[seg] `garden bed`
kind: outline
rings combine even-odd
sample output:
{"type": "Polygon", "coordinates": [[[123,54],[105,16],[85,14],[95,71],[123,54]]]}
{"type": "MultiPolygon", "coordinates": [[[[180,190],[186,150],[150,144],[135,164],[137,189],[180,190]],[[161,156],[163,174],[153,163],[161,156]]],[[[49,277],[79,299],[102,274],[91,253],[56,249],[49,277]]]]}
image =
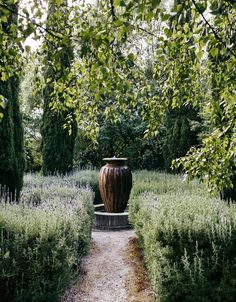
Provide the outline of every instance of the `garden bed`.
{"type": "Polygon", "coordinates": [[[90,243],[93,211],[93,192],[88,188],[77,187],[75,183],[68,178],[52,177],[46,177],[31,175],[27,175],[25,179],[25,185],[19,204],[0,203],[0,230],[1,234],[0,249],[1,256],[0,261],[0,291],[1,301],[27,301],[31,302],[35,301],[56,301],[76,272],[81,258],[86,252],[90,243]]]}
{"type": "MultiPolygon", "coordinates": [[[[138,189],[134,187],[133,197],[130,203],[130,218],[144,250],[145,261],[154,291],[160,302],[187,302],[236,301],[236,283],[235,279],[236,271],[236,205],[227,203],[216,198],[207,196],[197,183],[183,183],[181,178],[177,176],[170,176],[171,181],[175,178],[175,187],[165,190],[164,182],[169,186],[166,176],[158,174],[160,184],[155,182],[150,178],[142,178],[143,187],[150,188],[144,192],[136,193],[138,189]]],[[[140,186],[138,178],[135,185],[140,186]]]]}

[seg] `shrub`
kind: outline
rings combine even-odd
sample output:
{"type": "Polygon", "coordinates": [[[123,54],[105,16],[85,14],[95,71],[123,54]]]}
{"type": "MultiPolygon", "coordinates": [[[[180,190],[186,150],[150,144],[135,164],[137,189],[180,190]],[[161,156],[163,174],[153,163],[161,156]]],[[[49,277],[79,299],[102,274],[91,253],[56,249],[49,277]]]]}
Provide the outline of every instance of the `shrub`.
{"type": "Polygon", "coordinates": [[[99,171],[97,170],[89,169],[87,170],[79,170],[74,173],[70,177],[70,179],[74,181],[77,186],[85,186],[91,188],[91,189],[94,193],[94,204],[100,204],[104,202],[101,199],[99,188],[99,171]]]}
{"type": "Polygon", "coordinates": [[[130,218],[140,239],[144,249],[145,260],[150,276],[154,292],[161,302],[179,301],[184,302],[209,302],[214,301],[223,302],[235,301],[236,295],[236,205],[232,204],[229,206],[224,202],[215,198],[210,198],[201,192],[187,191],[177,189],[166,193],[160,192],[159,194],[148,192],[135,196],[130,203],[130,218]]]}
{"type": "Polygon", "coordinates": [[[184,180],[183,176],[174,175],[152,171],[141,170],[143,171],[138,171],[133,173],[133,186],[131,194],[131,198],[134,198],[145,192],[151,192],[159,194],[165,193],[178,192],[187,192],[190,194],[195,194],[206,195],[201,184],[197,181],[193,181],[189,182],[184,180]]]}
{"type": "MultiPolygon", "coordinates": [[[[70,187],[71,185],[80,188],[80,187],[84,187],[88,188],[92,190],[94,194],[94,203],[97,204],[102,203],[99,190],[99,171],[94,169],[89,169],[85,170],[78,170],[71,174],[60,178],[60,184],[63,186],[70,187]]],[[[24,179],[25,185],[25,192],[26,190],[32,191],[33,188],[37,188],[40,191],[41,186],[45,187],[49,187],[58,182],[58,177],[56,176],[45,177],[39,174],[33,176],[34,177],[34,181],[32,182],[32,174],[27,174],[24,179]]]]}
{"type": "Polygon", "coordinates": [[[92,211],[92,206],[93,194],[89,188],[78,188],[73,183],[68,180],[57,177],[43,177],[30,175],[26,177],[26,186],[22,194],[20,204],[0,202],[0,230],[1,234],[0,249],[0,291],[1,301],[27,301],[31,302],[44,301],[57,301],[58,297],[76,272],[78,263],[87,250],[91,235],[92,211]]]}

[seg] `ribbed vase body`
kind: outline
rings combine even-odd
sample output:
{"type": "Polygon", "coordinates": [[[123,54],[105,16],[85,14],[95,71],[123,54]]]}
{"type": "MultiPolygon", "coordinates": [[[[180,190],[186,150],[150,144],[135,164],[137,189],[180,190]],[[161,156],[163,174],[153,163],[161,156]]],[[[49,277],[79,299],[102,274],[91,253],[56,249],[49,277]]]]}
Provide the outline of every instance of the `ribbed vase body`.
{"type": "Polygon", "coordinates": [[[104,206],[107,212],[112,213],[119,213],[124,212],[127,206],[128,201],[132,185],[132,175],[130,169],[124,165],[124,161],[119,161],[117,160],[113,162],[111,161],[101,168],[99,178],[99,186],[101,197],[104,203],[104,206]]]}

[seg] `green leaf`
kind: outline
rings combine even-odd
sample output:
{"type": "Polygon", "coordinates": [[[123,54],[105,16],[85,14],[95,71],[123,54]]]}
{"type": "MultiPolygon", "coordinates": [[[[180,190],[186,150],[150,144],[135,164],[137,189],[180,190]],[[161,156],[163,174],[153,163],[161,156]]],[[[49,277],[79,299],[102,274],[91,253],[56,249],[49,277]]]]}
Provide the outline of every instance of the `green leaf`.
{"type": "Polygon", "coordinates": [[[202,51],[198,51],[196,54],[197,57],[200,61],[202,59],[204,52],[202,51]]]}
{"type": "Polygon", "coordinates": [[[120,3],[121,8],[122,7],[126,7],[126,4],[124,0],[121,0],[120,3]]]}
{"type": "Polygon", "coordinates": [[[114,0],[113,4],[115,5],[113,6],[120,6],[120,0],[114,0]]]}
{"type": "Polygon", "coordinates": [[[183,9],[181,8],[183,7],[182,4],[179,4],[175,6],[174,7],[172,11],[174,12],[178,12],[183,9]]]}
{"type": "Polygon", "coordinates": [[[164,32],[167,37],[170,37],[172,33],[172,30],[168,28],[166,28],[165,27],[164,32]]]}
{"type": "Polygon", "coordinates": [[[164,63],[165,61],[165,57],[166,56],[162,55],[158,57],[158,61],[164,63]]]}
{"type": "Polygon", "coordinates": [[[2,17],[1,15],[1,20],[3,23],[7,23],[8,22],[8,18],[7,17],[3,15],[2,17]]]}
{"type": "Polygon", "coordinates": [[[101,63],[105,63],[106,62],[106,58],[103,52],[101,51],[99,51],[98,54],[98,58],[101,63]]]}
{"type": "Polygon", "coordinates": [[[212,48],[210,51],[211,56],[213,57],[217,57],[219,52],[218,48],[212,48]]]}
{"type": "Polygon", "coordinates": [[[25,45],[25,50],[28,54],[31,50],[31,47],[27,45],[26,47],[25,45]]]}
{"type": "Polygon", "coordinates": [[[10,252],[8,251],[4,254],[3,258],[6,259],[10,258],[10,252]]]}
{"type": "Polygon", "coordinates": [[[161,18],[162,21],[166,21],[169,20],[170,16],[169,14],[163,14],[161,18]]]}
{"type": "Polygon", "coordinates": [[[25,8],[23,8],[22,12],[27,16],[29,16],[29,13],[27,9],[25,8]]]}
{"type": "Polygon", "coordinates": [[[27,37],[32,34],[35,30],[35,26],[31,23],[29,23],[26,29],[25,31],[24,29],[24,36],[27,37]]]}
{"type": "Polygon", "coordinates": [[[204,13],[206,9],[206,5],[202,3],[198,3],[200,4],[197,4],[197,6],[200,12],[203,13],[204,13]]]}
{"type": "Polygon", "coordinates": [[[64,3],[64,0],[54,0],[56,5],[60,6],[61,5],[64,3]]]}
{"type": "Polygon", "coordinates": [[[184,26],[184,31],[186,34],[189,30],[189,26],[188,23],[185,23],[184,26]]]}
{"type": "Polygon", "coordinates": [[[6,107],[7,99],[2,95],[0,95],[0,107],[4,109],[6,107]]]}
{"type": "Polygon", "coordinates": [[[161,1],[159,0],[152,0],[152,7],[157,7],[159,5],[161,1]]]}

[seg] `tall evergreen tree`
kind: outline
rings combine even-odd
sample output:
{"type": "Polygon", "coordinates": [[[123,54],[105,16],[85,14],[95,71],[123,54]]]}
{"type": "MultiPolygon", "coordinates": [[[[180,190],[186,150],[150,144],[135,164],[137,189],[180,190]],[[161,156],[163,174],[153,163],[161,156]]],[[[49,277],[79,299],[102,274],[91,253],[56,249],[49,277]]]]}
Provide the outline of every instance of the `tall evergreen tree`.
{"type": "MultiPolygon", "coordinates": [[[[17,76],[11,76],[10,78],[4,81],[0,81],[0,94],[4,99],[4,105],[1,109],[3,117],[0,121],[0,187],[1,185],[0,196],[6,193],[6,197],[12,200],[18,200],[20,191],[23,183],[24,161],[23,138],[22,120],[20,111],[18,98],[19,84],[19,80],[17,76]]],[[[17,18],[15,13],[8,14],[7,22],[1,24],[3,32],[8,36],[8,46],[14,47],[14,39],[10,36],[11,26],[17,23],[17,18]]],[[[13,12],[17,12],[17,4],[11,4],[11,10],[13,12]]]]}
{"type": "Polygon", "coordinates": [[[45,58],[45,64],[46,70],[44,75],[46,84],[43,95],[44,95],[44,104],[43,121],[41,129],[42,139],[43,174],[45,175],[58,173],[63,174],[68,173],[73,168],[73,160],[74,146],[77,129],[77,126],[74,113],[71,109],[67,107],[65,94],[53,95],[54,88],[54,84],[59,82],[63,85],[63,81],[68,76],[73,58],[73,50],[70,39],[68,22],[69,18],[69,14],[67,6],[67,1],[62,1],[58,4],[54,1],[50,1],[49,6],[47,22],[47,26],[54,29],[57,32],[63,32],[63,39],[58,38],[56,39],[51,35],[46,35],[44,46],[45,58]],[[57,101],[64,109],[59,111],[53,110],[51,105],[57,101]],[[70,116],[70,132],[65,127],[68,116],[70,116]]]}
{"type": "Polygon", "coordinates": [[[171,166],[172,160],[180,157],[185,156],[190,147],[198,143],[197,136],[197,131],[191,129],[190,120],[194,121],[198,121],[198,117],[196,112],[192,109],[186,108],[179,109],[169,110],[166,115],[165,124],[165,130],[163,134],[163,146],[162,144],[164,162],[165,168],[168,172],[171,172],[171,166]]]}

